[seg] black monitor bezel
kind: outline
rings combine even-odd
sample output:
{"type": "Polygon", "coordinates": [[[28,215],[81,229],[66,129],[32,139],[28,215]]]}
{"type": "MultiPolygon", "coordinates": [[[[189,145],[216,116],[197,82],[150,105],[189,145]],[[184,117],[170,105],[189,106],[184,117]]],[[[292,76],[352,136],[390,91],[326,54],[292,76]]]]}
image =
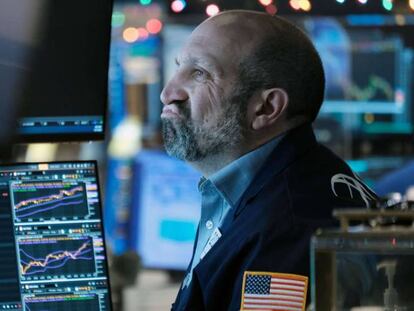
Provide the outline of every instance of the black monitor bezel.
{"type": "Polygon", "coordinates": [[[106,241],[105,228],[104,214],[102,198],[102,193],[100,184],[100,180],[98,166],[98,160],[78,160],[70,161],[66,160],[64,161],[56,161],[34,162],[16,162],[0,163],[0,172],[4,167],[11,166],[38,165],[41,164],[61,164],[72,163],[70,164],[92,163],[95,171],[96,177],[96,181],[99,198],[99,210],[101,214],[101,220],[102,228],[101,226],[102,234],[103,244],[105,251],[106,260],[105,261],[105,265],[107,273],[107,282],[109,303],[111,309],[108,311],[113,311],[114,307],[112,297],[112,291],[110,273],[109,266],[109,262],[108,249],[106,241]]]}
{"type": "MultiPolygon", "coordinates": [[[[33,143],[46,143],[53,142],[51,143],[66,142],[77,142],[100,141],[104,140],[107,125],[108,115],[109,91],[108,89],[109,77],[110,50],[112,27],[111,21],[114,7],[114,0],[106,0],[108,7],[107,6],[108,18],[108,22],[105,29],[108,34],[105,44],[106,48],[102,52],[106,60],[105,67],[106,68],[105,72],[107,73],[104,78],[105,80],[105,94],[103,94],[103,113],[102,111],[103,128],[102,132],[69,133],[56,133],[34,134],[20,134],[19,131],[20,126],[16,123],[16,130],[13,138],[13,142],[18,144],[33,143]]],[[[18,115],[17,118],[18,123],[22,117],[30,117],[18,115]]],[[[78,115],[72,117],[86,117],[84,116],[78,115]]]]}
{"type": "MultiPolygon", "coordinates": [[[[78,142],[101,141],[105,139],[105,134],[106,118],[104,115],[103,120],[104,129],[102,132],[80,133],[65,133],[53,134],[49,133],[41,134],[34,134],[30,135],[26,134],[18,134],[15,136],[14,143],[18,144],[37,143],[68,143],[72,142],[74,143],[78,142]]],[[[105,110],[107,109],[105,104],[105,110]]]]}

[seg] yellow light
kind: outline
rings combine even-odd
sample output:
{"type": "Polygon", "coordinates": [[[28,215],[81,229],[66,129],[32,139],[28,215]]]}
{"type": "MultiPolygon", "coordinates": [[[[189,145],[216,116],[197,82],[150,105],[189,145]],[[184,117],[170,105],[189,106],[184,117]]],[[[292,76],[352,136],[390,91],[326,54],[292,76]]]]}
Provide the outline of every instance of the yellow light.
{"type": "Polygon", "coordinates": [[[375,119],[375,116],[372,114],[368,113],[364,115],[364,119],[367,124],[370,124],[374,123],[375,119]]]}
{"type": "Polygon", "coordinates": [[[396,24],[400,26],[404,26],[406,23],[406,21],[404,15],[398,14],[395,16],[396,24]]]}
{"type": "Polygon", "coordinates": [[[46,163],[41,163],[43,164],[39,164],[38,167],[39,170],[47,170],[49,169],[49,165],[46,163]]]}
{"type": "Polygon", "coordinates": [[[137,41],[137,40],[139,36],[138,31],[136,28],[132,27],[127,27],[123,32],[123,38],[126,42],[131,43],[137,41]]]}
{"type": "Polygon", "coordinates": [[[414,0],[409,0],[409,5],[412,10],[414,10],[414,0]]]}
{"type": "Polygon", "coordinates": [[[310,11],[311,7],[311,4],[309,0],[300,0],[299,4],[301,9],[305,11],[310,11]]]}

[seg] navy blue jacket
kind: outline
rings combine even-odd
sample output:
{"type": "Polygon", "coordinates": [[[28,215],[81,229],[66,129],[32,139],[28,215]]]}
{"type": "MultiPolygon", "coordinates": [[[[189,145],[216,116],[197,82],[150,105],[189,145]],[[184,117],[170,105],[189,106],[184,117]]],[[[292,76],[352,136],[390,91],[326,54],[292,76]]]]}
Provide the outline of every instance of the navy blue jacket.
{"type": "Polygon", "coordinates": [[[186,310],[227,311],[240,310],[243,275],[245,271],[260,271],[297,274],[309,276],[310,261],[309,241],[316,228],[333,226],[337,224],[332,217],[333,208],[353,207],[366,207],[376,196],[358,180],[346,163],[326,148],[317,143],[310,125],[306,124],[288,132],[269,157],[234,209],[229,212],[221,229],[222,236],[213,247],[194,269],[191,284],[185,289],[180,291],[171,310],[186,310]]]}

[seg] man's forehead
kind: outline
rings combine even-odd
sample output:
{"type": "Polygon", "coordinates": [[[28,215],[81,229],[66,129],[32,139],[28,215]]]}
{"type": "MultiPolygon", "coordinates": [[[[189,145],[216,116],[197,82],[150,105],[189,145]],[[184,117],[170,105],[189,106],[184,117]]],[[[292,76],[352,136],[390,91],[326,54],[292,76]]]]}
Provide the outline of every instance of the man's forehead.
{"type": "Polygon", "coordinates": [[[183,63],[211,63],[213,64],[218,62],[217,58],[213,55],[205,51],[200,50],[200,52],[198,53],[191,53],[187,51],[185,50],[186,49],[182,50],[180,54],[176,56],[176,62],[180,64],[183,63]]]}
{"type": "Polygon", "coordinates": [[[183,50],[180,54],[175,57],[175,62],[179,65],[183,64],[184,65],[197,65],[212,69],[217,69],[218,71],[221,67],[220,61],[215,56],[211,54],[201,50],[198,52],[194,52],[190,53],[185,50],[183,50]]]}
{"type": "Polygon", "coordinates": [[[201,49],[205,50],[210,49],[215,49],[217,44],[218,45],[225,47],[229,46],[235,43],[236,36],[232,36],[227,33],[223,30],[220,32],[219,28],[214,26],[215,27],[202,27],[204,28],[199,27],[194,30],[186,43],[185,47],[189,47],[197,49],[201,49]]]}
{"type": "Polygon", "coordinates": [[[184,46],[181,52],[183,55],[196,53],[204,55],[212,61],[219,61],[228,58],[234,59],[242,56],[243,52],[248,52],[257,38],[252,32],[248,30],[244,31],[243,27],[236,27],[227,18],[224,23],[215,23],[203,24],[196,28],[193,32],[184,46]]]}

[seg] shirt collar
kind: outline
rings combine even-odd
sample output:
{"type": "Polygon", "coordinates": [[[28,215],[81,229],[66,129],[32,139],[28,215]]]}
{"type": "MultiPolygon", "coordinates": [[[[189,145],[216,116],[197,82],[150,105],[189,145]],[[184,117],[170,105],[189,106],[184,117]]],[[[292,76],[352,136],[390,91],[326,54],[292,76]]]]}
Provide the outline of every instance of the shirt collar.
{"type": "Polygon", "coordinates": [[[230,206],[232,207],[236,204],[247,189],[253,180],[258,171],[262,166],[272,151],[277,145],[284,135],[283,134],[278,136],[256,149],[244,155],[226,166],[214,174],[208,179],[204,177],[201,178],[199,184],[199,188],[201,190],[209,179],[230,206]]]}

